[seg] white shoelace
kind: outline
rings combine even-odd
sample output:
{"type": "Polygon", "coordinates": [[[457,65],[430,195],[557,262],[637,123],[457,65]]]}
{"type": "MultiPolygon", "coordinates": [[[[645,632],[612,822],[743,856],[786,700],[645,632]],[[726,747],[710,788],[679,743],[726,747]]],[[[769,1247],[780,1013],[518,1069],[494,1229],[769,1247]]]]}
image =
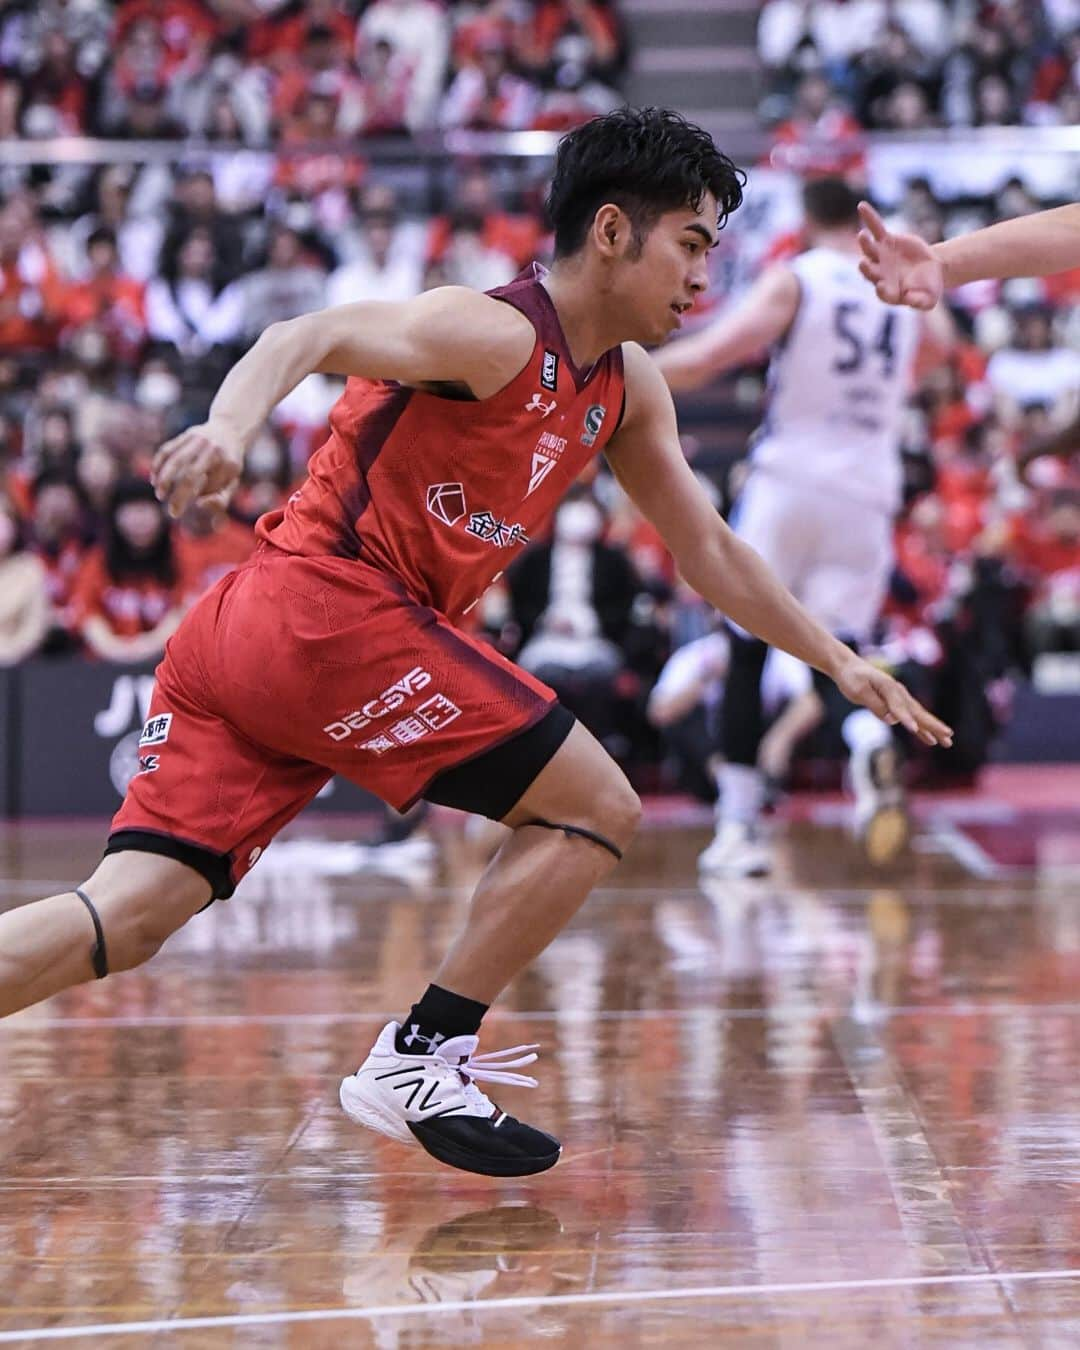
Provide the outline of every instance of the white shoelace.
{"type": "MultiPolygon", "coordinates": [[[[539,1084],[534,1077],[507,1071],[533,1063],[537,1058],[538,1045],[521,1045],[504,1050],[473,1056],[450,1066],[459,1074],[464,1099],[474,1113],[483,1116],[493,1115],[497,1108],[476,1084],[476,1080],[506,1085],[535,1088],[539,1084]],[[509,1058],[521,1054],[518,1059],[509,1058]]],[[[501,1123],[504,1113],[496,1123],[501,1123]]]]}
{"type": "Polygon", "coordinates": [[[538,1086],[538,1080],[530,1076],[506,1071],[534,1063],[537,1059],[538,1044],[515,1046],[504,1050],[472,1056],[452,1066],[460,1073],[474,1080],[499,1084],[534,1088],[538,1086]],[[509,1057],[519,1055],[515,1060],[509,1057]]]}

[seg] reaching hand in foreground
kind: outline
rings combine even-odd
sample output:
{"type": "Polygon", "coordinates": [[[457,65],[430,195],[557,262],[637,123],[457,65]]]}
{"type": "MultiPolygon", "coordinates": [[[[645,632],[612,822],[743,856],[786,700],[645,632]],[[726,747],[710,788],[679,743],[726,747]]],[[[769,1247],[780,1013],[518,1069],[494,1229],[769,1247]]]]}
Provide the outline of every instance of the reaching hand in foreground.
{"type": "Polygon", "coordinates": [[[873,284],[879,299],[890,304],[902,304],[921,310],[931,310],[943,296],[944,281],[942,264],[925,241],[913,234],[895,233],[888,230],[880,216],[867,202],[860,202],[858,209],[864,228],[857,234],[863,257],[859,265],[862,275],[873,284]]]}
{"type": "Polygon", "coordinates": [[[843,694],[852,702],[866,707],[891,726],[899,724],[928,745],[952,746],[953,730],[925,709],[899,681],[852,652],[850,657],[832,676],[843,694]]]}
{"type": "Polygon", "coordinates": [[[227,425],[207,422],[189,428],[163,445],[153,459],[151,477],[158,496],[173,517],[179,517],[192,502],[203,502],[230,492],[238,480],[244,463],[244,448],[238,436],[227,425]]]}

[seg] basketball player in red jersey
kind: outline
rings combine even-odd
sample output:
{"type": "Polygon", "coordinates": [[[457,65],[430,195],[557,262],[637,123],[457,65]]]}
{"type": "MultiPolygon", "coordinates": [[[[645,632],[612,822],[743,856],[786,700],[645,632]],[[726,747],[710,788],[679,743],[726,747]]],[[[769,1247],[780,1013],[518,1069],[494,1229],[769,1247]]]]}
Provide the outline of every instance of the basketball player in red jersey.
{"type": "Polygon", "coordinates": [[[284,509],[259,521],[260,548],[195,606],[169,644],[141,741],[141,759],[97,870],[81,887],[0,916],[0,1015],[33,1003],[70,985],[137,965],[211,899],[227,897],[281,827],[337,772],[401,809],[422,797],[501,820],[513,831],[478,883],[465,929],[408,1015],[384,1028],[365,1063],[341,1083],[341,1101],[350,1118],[468,1171],[505,1176],[542,1171],[559,1158],[558,1141],[496,1109],[476,1083],[524,1083],[534,1047],[477,1056],[479,1021],[506,984],[555,937],[632,839],[641,805],[619,768],[547,688],[454,625],[523,548],[592,456],[604,451],[621,483],[661,531],[689,583],[740,625],[831,675],[848,697],[933,743],[948,744],[952,735],[898,684],[819,628],[719,518],[684,461],[666,383],[639,344],[664,341],[706,285],[706,253],[741,196],[741,175],[705,134],[672,112],[620,110],[575,130],[561,141],[548,205],[555,228],[555,261],[488,295],[444,287],[405,304],[357,303],[271,326],[225,379],[205,422],[162,447],[153,466],[157,491],[175,513],[236,483],[247,448],[276,402],[313,370],[351,376],[305,484],[284,509]]]}

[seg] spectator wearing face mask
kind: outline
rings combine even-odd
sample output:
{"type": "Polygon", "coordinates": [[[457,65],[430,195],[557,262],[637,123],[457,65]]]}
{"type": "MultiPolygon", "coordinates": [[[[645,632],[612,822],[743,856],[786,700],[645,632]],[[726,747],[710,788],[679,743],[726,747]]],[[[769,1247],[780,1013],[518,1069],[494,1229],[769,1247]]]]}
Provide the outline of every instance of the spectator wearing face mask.
{"type": "Polygon", "coordinates": [[[12,503],[5,497],[0,497],[0,667],[14,665],[36,652],[43,642],[48,628],[49,608],[44,567],[39,559],[26,547],[25,533],[12,503]]]}
{"type": "Polygon", "coordinates": [[[524,642],[517,656],[518,663],[555,688],[562,700],[599,739],[610,738],[616,729],[613,690],[614,679],[626,664],[621,643],[629,636],[634,601],[642,586],[632,566],[622,552],[603,543],[604,515],[589,489],[579,488],[570,491],[555,515],[553,542],[530,549],[507,573],[512,615],[524,642]]]}
{"type": "Polygon", "coordinates": [[[108,661],[134,663],[158,659],[182,616],[182,585],[170,523],[149,482],[128,479],[114,489],[102,545],[91,552],[81,568],[72,603],[75,623],[89,652],[108,661]]]}

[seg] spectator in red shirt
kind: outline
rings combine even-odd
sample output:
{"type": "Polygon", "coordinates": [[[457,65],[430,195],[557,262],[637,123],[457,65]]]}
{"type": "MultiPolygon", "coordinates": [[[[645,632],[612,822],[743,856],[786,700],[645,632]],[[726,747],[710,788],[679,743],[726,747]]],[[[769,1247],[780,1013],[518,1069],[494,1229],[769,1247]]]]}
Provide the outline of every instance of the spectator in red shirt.
{"type": "Polygon", "coordinates": [[[531,21],[520,36],[518,54],[522,65],[534,74],[553,76],[566,61],[584,66],[594,75],[603,79],[615,79],[625,63],[625,45],[620,21],[614,4],[606,0],[538,0],[531,21]]]}
{"type": "Polygon", "coordinates": [[[304,48],[309,30],[314,25],[327,29],[342,50],[351,51],[356,35],[356,21],[344,12],[340,0],[305,0],[299,12],[283,19],[273,16],[253,25],[249,32],[246,47],[248,58],[256,63],[278,69],[282,69],[300,56],[304,48]]]}
{"type": "Polygon", "coordinates": [[[463,67],[454,78],[440,108],[439,121],[443,127],[483,130],[518,130],[530,126],[539,102],[539,88],[512,72],[509,51],[501,39],[492,37],[479,44],[476,63],[463,67]]]}
{"type": "Polygon", "coordinates": [[[41,59],[36,69],[23,80],[21,122],[23,134],[33,136],[65,136],[85,134],[87,130],[89,85],[77,69],[73,44],[63,32],[53,30],[44,35],[41,59]]]}
{"type": "Polygon", "coordinates": [[[65,296],[64,311],[66,325],[75,327],[94,322],[107,334],[114,357],[126,362],[134,361],[145,340],[147,328],[143,285],[120,270],[116,235],[112,229],[102,226],[92,232],[86,245],[90,268],[89,277],[69,290],[65,296]]]}
{"type": "Polygon", "coordinates": [[[294,119],[304,115],[304,106],[312,93],[336,100],[335,130],[342,135],[352,134],[358,126],[362,96],[360,81],[351,63],[348,46],[341,42],[333,28],[322,23],[307,23],[300,54],[285,65],[275,83],[272,102],[273,116],[279,128],[285,132],[294,119]]]}
{"type": "Polygon", "coordinates": [[[0,351],[43,351],[54,347],[63,311],[64,287],[49,255],[38,237],[36,213],[32,204],[20,196],[11,198],[0,210],[0,351]]]}
{"type": "Polygon", "coordinates": [[[74,620],[89,651],[106,660],[135,663],[157,659],[183,614],[183,589],[169,520],[148,481],[128,480],[119,484],[113,494],[102,545],[90,552],[80,571],[72,603],[74,620]]]}
{"type": "MultiPolygon", "coordinates": [[[[359,155],[344,153],[328,144],[347,133],[342,124],[342,102],[338,93],[313,86],[307,90],[282,125],[280,144],[292,151],[280,157],[275,173],[276,184],[305,199],[314,199],[326,192],[356,188],[366,172],[366,163],[359,155]]],[[[355,106],[348,120],[355,124],[358,114],[355,106]]]]}
{"type": "Polygon", "coordinates": [[[454,193],[454,214],[434,218],[431,223],[428,250],[429,262],[440,262],[446,252],[454,224],[470,216],[479,226],[484,247],[509,255],[519,269],[536,257],[540,239],[540,226],[534,216],[508,213],[499,202],[492,176],[486,168],[478,163],[465,168],[458,181],[454,193]]]}
{"type": "Polygon", "coordinates": [[[68,650],[75,645],[72,601],[77,578],[87,551],[89,540],[84,502],[73,479],[55,471],[46,471],[36,479],[31,489],[30,548],[43,564],[50,611],[51,632],[47,644],[50,651],[68,650]]]}
{"type": "Polygon", "coordinates": [[[255,541],[251,528],[230,517],[224,510],[214,509],[212,505],[195,503],[183,514],[175,542],[185,604],[193,603],[222,577],[247,560],[252,553],[255,541]]]}
{"type": "Polygon", "coordinates": [[[135,26],[147,20],[152,20],[159,30],[160,37],[173,61],[179,62],[206,49],[220,30],[220,23],[214,16],[214,10],[219,6],[199,3],[198,0],[123,0],[116,12],[113,44],[118,46],[126,41],[135,26]]]}
{"type": "Polygon", "coordinates": [[[1075,487],[1058,489],[1048,494],[1034,511],[1011,521],[1010,550],[1015,561],[1027,571],[1035,587],[1035,594],[1027,616],[1029,638],[1034,651],[1080,650],[1080,492],[1075,487]]]}
{"type": "Polygon", "coordinates": [[[826,78],[818,72],[810,72],[803,76],[797,87],[791,117],[776,129],[771,159],[777,167],[785,167],[799,173],[816,176],[865,177],[865,159],[861,129],[851,113],[837,101],[834,90],[826,78]]]}
{"type": "Polygon", "coordinates": [[[414,72],[413,64],[385,39],[378,39],[365,45],[360,56],[360,66],[362,78],[361,102],[363,107],[361,129],[365,134],[375,136],[408,134],[407,116],[414,72]]]}

